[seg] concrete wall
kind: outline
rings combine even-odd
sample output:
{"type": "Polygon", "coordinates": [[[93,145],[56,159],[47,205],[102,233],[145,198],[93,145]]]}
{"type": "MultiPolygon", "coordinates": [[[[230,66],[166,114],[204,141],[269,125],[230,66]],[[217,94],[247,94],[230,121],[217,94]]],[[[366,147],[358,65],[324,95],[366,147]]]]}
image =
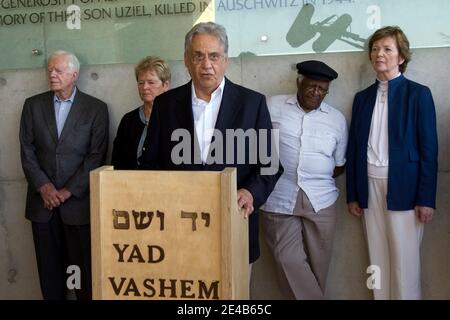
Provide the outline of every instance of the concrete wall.
{"type": "MultiPolygon", "coordinates": [[[[0,299],[41,299],[30,224],[24,217],[26,183],[20,164],[18,133],[22,105],[25,98],[47,89],[45,69],[30,70],[0,71],[0,299]]],[[[433,93],[437,109],[439,141],[439,172],[437,210],[433,221],[425,229],[422,252],[423,256],[423,291],[425,299],[450,299],[450,201],[447,196],[450,190],[450,161],[449,157],[450,127],[450,101],[448,91],[448,71],[450,67],[450,48],[416,50],[406,76],[429,86],[433,93]]],[[[332,83],[330,94],[325,98],[328,103],[340,109],[350,122],[351,105],[354,94],[374,82],[374,75],[364,52],[357,53],[319,54],[312,55],[240,58],[231,60],[227,75],[232,81],[269,95],[295,92],[295,63],[307,59],[318,59],[327,62],[339,72],[339,78],[332,83]]],[[[365,285],[368,275],[365,271],[369,263],[360,220],[346,214],[344,179],[342,175],[336,181],[342,192],[338,202],[339,211],[332,259],[328,280],[327,297],[331,299],[371,299],[371,294],[365,285]]],[[[91,66],[82,68],[78,85],[80,89],[101,99],[108,103],[110,113],[111,145],[120,119],[124,113],[140,105],[132,65],[113,65],[91,66]]],[[[253,299],[279,299],[280,295],[274,275],[274,266],[263,239],[261,237],[262,255],[254,267],[251,287],[253,299]]],[[[172,87],[182,84],[188,79],[183,63],[171,62],[173,77],[172,87]]]]}

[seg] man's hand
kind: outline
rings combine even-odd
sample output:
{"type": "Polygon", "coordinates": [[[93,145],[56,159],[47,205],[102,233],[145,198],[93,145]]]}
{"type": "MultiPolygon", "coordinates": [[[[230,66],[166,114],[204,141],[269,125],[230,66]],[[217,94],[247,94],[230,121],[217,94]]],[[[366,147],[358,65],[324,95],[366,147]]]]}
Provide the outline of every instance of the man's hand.
{"type": "Polygon", "coordinates": [[[60,202],[63,203],[72,196],[72,193],[68,190],[65,188],[63,188],[58,191],[60,202]]]}
{"type": "Polygon", "coordinates": [[[237,195],[238,209],[242,209],[244,216],[244,218],[248,218],[249,215],[254,211],[253,202],[253,198],[252,194],[246,189],[242,188],[237,191],[237,195]]]}
{"type": "Polygon", "coordinates": [[[415,211],[416,215],[420,221],[420,222],[425,223],[430,223],[433,217],[434,209],[430,207],[422,206],[415,206],[415,211]]]}
{"type": "Polygon", "coordinates": [[[357,217],[361,217],[363,215],[364,211],[359,205],[360,204],[356,201],[352,202],[349,202],[348,205],[348,212],[353,215],[357,217]]]}
{"type": "Polygon", "coordinates": [[[65,188],[58,190],[57,190],[51,182],[49,182],[40,187],[39,191],[44,202],[44,207],[50,210],[61,205],[63,203],[69,198],[72,196],[71,192],[65,188]]]}
{"type": "Polygon", "coordinates": [[[39,192],[44,203],[44,207],[50,210],[51,210],[55,207],[58,207],[61,203],[61,197],[59,193],[51,182],[49,182],[39,187],[39,192]]]}

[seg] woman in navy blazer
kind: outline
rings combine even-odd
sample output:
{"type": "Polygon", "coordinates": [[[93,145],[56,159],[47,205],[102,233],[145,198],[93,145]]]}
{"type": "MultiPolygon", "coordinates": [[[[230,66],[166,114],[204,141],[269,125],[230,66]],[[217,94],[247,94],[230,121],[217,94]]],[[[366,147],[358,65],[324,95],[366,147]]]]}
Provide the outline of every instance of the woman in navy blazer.
{"type": "Polygon", "coordinates": [[[411,57],[408,39],[399,27],[385,27],[376,31],[371,37],[368,44],[370,61],[377,75],[377,79],[374,84],[355,95],[352,112],[352,119],[349,134],[346,169],[347,175],[347,200],[349,213],[362,218],[368,245],[371,269],[374,274],[374,281],[369,289],[373,289],[375,299],[421,299],[420,268],[420,248],[424,224],[431,221],[435,207],[437,176],[437,159],[438,149],[435,108],[432,96],[429,88],[405,78],[403,74],[411,57]]]}

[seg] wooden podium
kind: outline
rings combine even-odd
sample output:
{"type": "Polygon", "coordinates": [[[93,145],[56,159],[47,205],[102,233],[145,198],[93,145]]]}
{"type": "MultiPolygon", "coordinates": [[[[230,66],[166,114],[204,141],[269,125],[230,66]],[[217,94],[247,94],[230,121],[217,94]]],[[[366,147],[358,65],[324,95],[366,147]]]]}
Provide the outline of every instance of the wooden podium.
{"type": "Polygon", "coordinates": [[[91,231],[93,299],[249,299],[248,229],[248,221],[238,212],[236,196],[236,169],[228,168],[221,172],[163,171],[115,171],[110,165],[91,171],[90,176],[91,208],[91,231]]]}

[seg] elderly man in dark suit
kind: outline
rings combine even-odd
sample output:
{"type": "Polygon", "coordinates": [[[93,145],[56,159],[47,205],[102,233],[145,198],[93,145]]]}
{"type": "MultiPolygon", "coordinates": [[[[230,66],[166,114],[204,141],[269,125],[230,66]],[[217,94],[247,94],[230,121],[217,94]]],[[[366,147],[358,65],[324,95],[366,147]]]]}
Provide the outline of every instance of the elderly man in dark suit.
{"type": "Polygon", "coordinates": [[[108,111],[105,103],[80,91],[75,85],[79,72],[79,62],[74,54],[63,51],[58,51],[49,56],[47,73],[50,91],[26,99],[22,113],[19,136],[20,140],[22,165],[28,184],[26,207],[26,218],[31,220],[39,275],[43,299],[65,299],[67,286],[66,282],[68,265],[78,266],[70,269],[75,271],[74,275],[80,275],[82,279],[72,281],[78,299],[91,299],[90,247],[89,178],[89,171],[104,164],[108,143],[108,111]]]}
{"type": "Polygon", "coordinates": [[[209,22],[196,24],[186,35],[184,61],[192,80],[186,84],[162,94],[156,98],[149,125],[149,133],[142,159],[143,168],[148,169],[181,170],[200,170],[219,171],[227,167],[237,167],[237,190],[238,207],[244,210],[244,216],[249,216],[250,263],[254,262],[259,256],[257,209],[263,204],[273,189],[282,171],[278,158],[271,151],[270,131],[272,127],[265,97],[261,94],[233,83],[224,77],[228,61],[228,41],[225,29],[220,25],[209,22]],[[187,133],[191,143],[189,150],[177,151],[180,142],[175,140],[187,133]],[[248,133],[244,148],[240,148],[235,142],[237,136],[229,133],[248,133]],[[261,157],[265,152],[267,157],[261,157]]]}

